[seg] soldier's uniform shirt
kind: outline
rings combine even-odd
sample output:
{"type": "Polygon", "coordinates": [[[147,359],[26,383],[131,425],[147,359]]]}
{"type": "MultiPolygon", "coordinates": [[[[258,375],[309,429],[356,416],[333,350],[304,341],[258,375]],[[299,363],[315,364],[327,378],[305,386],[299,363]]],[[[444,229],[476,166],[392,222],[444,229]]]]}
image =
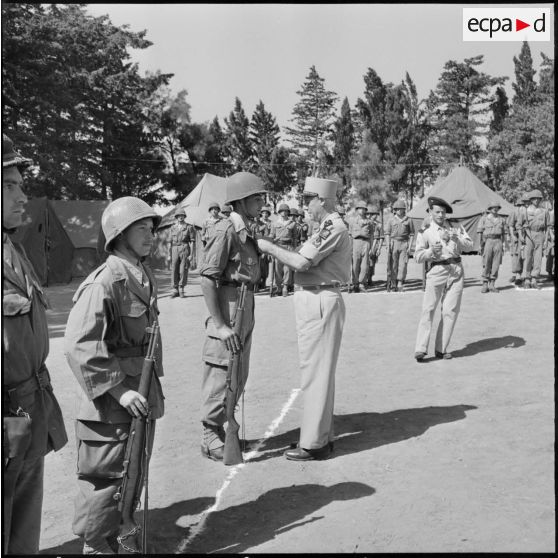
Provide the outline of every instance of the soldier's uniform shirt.
{"type": "Polygon", "coordinates": [[[369,263],[369,256],[371,244],[371,238],[373,230],[373,225],[370,219],[358,216],[350,223],[349,232],[352,239],[352,257],[353,279],[353,284],[364,283],[368,275],[369,263]]]}
{"type": "Polygon", "coordinates": [[[187,224],[175,223],[170,229],[171,255],[171,265],[173,284],[173,289],[184,288],[187,283],[189,265],[190,243],[195,237],[191,227],[187,224]]]}
{"type": "MultiPolygon", "coordinates": [[[[268,237],[271,235],[271,231],[272,221],[269,219],[260,218],[256,223],[256,232],[260,235],[264,237],[268,237]]],[[[265,286],[266,280],[269,274],[269,267],[271,259],[267,254],[260,254],[260,272],[262,285],[265,286]]]]}
{"type": "Polygon", "coordinates": [[[541,207],[537,207],[530,205],[519,217],[517,225],[517,229],[523,231],[525,242],[525,248],[523,274],[523,279],[535,279],[539,277],[542,263],[543,247],[547,229],[549,222],[549,215],[547,210],[541,207]]]}
{"type": "Polygon", "coordinates": [[[6,554],[38,554],[41,522],[44,456],[52,450],[57,451],[67,443],[67,437],[60,408],[54,395],[45,363],[49,350],[48,326],[46,316],[47,300],[29,260],[15,248],[8,236],[3,234],[3,322],[2,411],[3,417],[14,416],[19,406],[31,419],[31,431],[28,445],[19,448],[16,444],[11,431],[4,429],[3,440],[3,522],[4,534],[3,549],[6,554]],[[35,378],[36,373],[41,378],[40,385],[35,378]]]}
{"type": "Polygon", "coordinates": [[[300,248],[299,253],[311,262],[311,267],[307,271],[295,273],[295,285],[294,302],[301,371],[301,385],[304,407],[300,433],[300,447],[307,449],[314,449],[322,447],[334,438],[333,416],[335,385],[335,374],[345,317],[345,305],[339,288],[331,286],[316,290],[299,290],[301,286],[308,286],[346,284],[350,276],[350,238],[344,222],[337,213],[333,213],[324,218],[316,233],[300,248]]]}
{"type": "MultiPolygon", "coordinates": [[[[219,282],[218,295],[219,305],[224,319],[230,326],[230,320],[234,315],[238,294],[238,283],[246,283],[251,286],[258,284],[260,277],[259,252],[256,242],[240,215],[233,211],[229,218],[216,224],[213,234],[204,249],[203,259],[200,268],[200,275],[214,279],[219,282]]],[[[208,315],[205,321],[206,338],[202,352],[202,358],[204,362],[202,385],[202,400],[201,421],[214,426],[223,426],[225,418],[226,373],[230,355],[223,342],[218,338],[212,316],[208,315]]],[[[254,323],[254,303],[253,290],[247,290],[245,301],[244,320],[241,337],[243,352],[239,373],[239,382],[238,397],[241,395],[248,377],[251,346],[254,323]]]]}
{"type": "Polygon", "coordinates": [[[419,322],[415,347],[415,351],[427,353],[434,314],[438,304],[442,299],[441,317],[435,340],[435,350],[443,353],[447,352],[460,307],[464,283],[463,267],[461,262],[447,263],[451,259],[460,258],[463,250],[469,250],[473,247],[473,243],[467,232],[461,232],[458,241],[444,241],[443,234],[448,227],[438,225],[433,220],[428,227],[420,229],[417,235],[416,245],[414,257],[417,263],[430,262],[432,266],[426,275],[426,285],[423,300],[421,317],[419,322]],[[431,246],[439,240],[442,244],[441,256],[435,259],[431,246]],[[436,262],[447,262],[444,264],[436,264],[436,262]]]}
{"type": "Polygon", "coordinates": [[[216,224],[224,219],[221,217],[213,218],[215,217],[211,216],[204,220],[202,224],[201,234],[201,238],[203,242],[207,242],[211,236],[213,232],[214,228],[216,224]]]}
{"type": "Polygon", "coordinates": [[[402,282],[406,279],[408,258],[407,253],[409,246],[409,238],[414,235],[415,231],[412,220],[406,215],[402,218],[395,214],[388,221],[385,232],[385,236],[390,236],[390,240],[392,255],[392,277],[402,282]]]}
{"type": "Polygon", "coordinates": [[[485,281],[497,279],[499,266],[501,265],[503,253],[503,240],[505,235],[506,225],[505,219],[499,215],[495,217],[491,212],[482,216],[477,227],[477,232],[482,235],[484,243],[482,279],[485,281]]]}
{"type": "MultiPolygon", "coordinates": [[[[290,250],[294,249],[296,243],[297,233],[297,228],[294,222],[290,220],[284,220],[281,216],[272,224],[271,231],[271,236],[273,241],[283,248],[290,250]]],[[[292,282],[293,271],[287,266],[282,263],[277,259],[275,259],[275,281],[276,285],[289,286],[292,282]]]]}
{"type": "MultiPolygon", "coordinates": [[[[138,390],[148,337],[146,330],[157,318],[157,285],[149,268],[140,264],[135,266],[123,258],[113,254],[101,266],[91,273],[79,287],[73,298],[74,305],[69,314],[65,337],[65,351],[67,360],[82,390],[76,419],[78,494],[76,498],[73,532],[87,541],[117,535],[119,527],[119,514],[114,496],[121,483],[124,454],[131,420],[131,416],[108,391],[119,383],[131,390],[138,390]]],[[[161,341],[159,337],[155,354],[155,370],[148,399],[152,419],[159,419],[164,413],[163,393],[159,379],[163,374],[161,341]]]]}
{"type": "Polygon", "coordinates": [[[518,274],[522,273],[523,267],[523,260],[521,256],[521,247],[520,234],[517,228],[518,222],[520,218],[520,214],[526,209],[522,206],[515,206],[513,210],[508,217],[507,226],[510,233],[510,245],[512,274],[518,274]]]}

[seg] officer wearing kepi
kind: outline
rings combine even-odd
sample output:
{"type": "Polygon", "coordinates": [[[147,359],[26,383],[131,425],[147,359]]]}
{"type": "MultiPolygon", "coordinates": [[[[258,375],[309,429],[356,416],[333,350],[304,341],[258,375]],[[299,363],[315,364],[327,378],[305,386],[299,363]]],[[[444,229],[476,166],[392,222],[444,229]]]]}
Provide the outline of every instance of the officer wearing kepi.
{"type": "Polygon", "coordinates": [[[190,252],[190,243],[193,242],[193,232],[190,226],[186,224],[185,220],[186,214],[183,208],[178,208],[175,214],[176,223],[172,225],[170,232],[171,256],[171,266],[173,282],[173,291],[172,298],[179,296],[179,287],[180,289],[180,297],[185,297],[184,291],[188,278],[188,273],[190,262],[189,258],[190,252]]]}
{"type": "Polygon", "coordinates": [[[498,276],[498,271],[502,261],[503,251],[503,245],[506,229],[506,223],[504,219],[498,215],[498,211],[502,206],[496,201],[488,204],[487,209],[488,213],[481,218],[477,228],[477,232],[480,236],[481,253],[483,258],[482,281],[481,293],[491,292],[498,293],[495,283],[498,276]]]}
{"type": "Polygon", "coordinates": [[[216,461],[223,461],[225,434],[224,428],[227,369],[231,352],[236,353],[242,348],[241,368],[237,398],[241,396],[248,377],[251,345],[254,325],[254,287],[258,284],[260,277],[259,250],[252,234],[251,221],[257,217],[264,203],[263,194],[267,191],[260,178],[249,172],[239,172],[227,178],[227,203],[234,207],[229,218],[216,223],[214,230],[205,247],[202,262],[200,266],[201,287],[209,314],[206,320],[206,336],[202,357],[204,362],[202,384],[202,436],[201,451],[203,456],[216,461]],[[231,327],[240,287],[243,283],[247,285],[247,292],[241,338],[231,327]]]}
{"type": "Polygon", "coordinates": [[[52,450],[57,451],[67,443],[67,437],[61,412],[50,381],[50,376],[45,364],[49,351],[49,339],[46,315],[47,301],[32,265],[24,253],[23,248],[12,243],[10,236],[22,224],[24,208],[27,198],[22,190],[23,181],[21,172],[32,163],[15,151],[11,140],[3,134],[2,147],[2,162],[3,310],[3,360],[2,372],[3,458],[4,462],[2,491],[3,505],[3,551],[7,554],[24,555],[37,554],[39,550],[43,493],[44,456],[52,450]]]}
{"type": "MultiPolygon", "coordinates": [[[[122,197],[110,203],[103,212],[101,224],[105,237],[105,250],[110,254],[105,262],[90,274],[78,288],[73,298],[74,305],[69,315],[65,335],[65,350],[67,361],[82,390],[76,422],[78,492],[75,502],[73,532],[84,539],[83,554],[114,553],[120,543],[121,548],[138,546],[137,526],[120,525],[120,515],[115,497],[122,482],[125,450],[132,417],[149,414],[153,421],[163,416],[164,409],[162,388],[159,379],[163,374],[161,338],[156,339],[155,366],[148,398],[138,392],[146,348],[149,333],[145,330],[157,321],[157,283],[149,267],[143,264],[144,258],[150,253],[154,232],[161,219],[149,205],[135,197],[122,197]]],[[[154,431],[152,427],[148,447],[152,445],[154,431]]]]}
{"type": "Polygon", "coordinates": [[[406,203],[402,200],[397,200],[393,205],[394,214],[389,220],[385,230],[386,243],[392,255],[392,267],[391,271],[393,279],[397,278],[397,291],[402,292],[404,283],[406,278],[407,266],[415,230],[412,220],[406,214],[406,203]]]}
{"type": "Polygon", "coordinates": [[[427,352],[434,315],[437,305],[441,301],[441,317],[435,340],[435,357],[451,360],[452,354],[447,351],[459,312],[464,284],[464,275],[461,254],[463,250],[471,250],[473,242],[463,227],[458,230],[452,228],[446,220],[446,214],[453,212],[451,205],[441,198],[432,196],[428,198],[429,211],[431,218],[430,224],[420,229],[417,236],[415,251],[415,258],[418,263],[426,262],[428,267],[420,321],[418,327],[415,349],[415,359],[419,362],[423,360],[427,352]]]}
{"type": "Polygon", "coordinates": [[[328,458],[333,448],[334,430],[333,419],[335,384],[335,374],[345,318],[345,305],[339,288],[348,282],[351,257],[349,234],[343,221],[335,210],[336,193],[339,185],[336,181],[312,177],[307,177],[303,194],[310,217],[320,225],[316,233],[296,252],[289,251],[266,240],[258,240],[259,248],[295,270],[295,290],[294,301],[304,407],[298,446],[286,451],[285,455],[288,460],[303,461],[328,458]]]}

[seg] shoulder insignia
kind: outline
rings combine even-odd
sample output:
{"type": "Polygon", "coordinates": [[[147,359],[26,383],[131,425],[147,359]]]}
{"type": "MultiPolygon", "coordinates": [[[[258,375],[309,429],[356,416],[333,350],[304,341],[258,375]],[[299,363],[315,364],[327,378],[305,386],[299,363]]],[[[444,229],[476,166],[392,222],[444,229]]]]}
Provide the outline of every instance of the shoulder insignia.
{"type": "Polygon", "coordinates": [[[319,236],[312,241],[313,246],[319,247],[322,241],[321,237],[319,236]]]}
{"type": "Polygon", "coordinates": [[[324,228],[319,234],[319,238],[323,239],[324,240],[328,238],[331,234],[331,230],[324,228]]]}
{"type": "Polygon", "coordinates": [[[333,226],[333,222],[330,220],[326,220],[324,224],[324,229],[331,229],[333,226]]]}

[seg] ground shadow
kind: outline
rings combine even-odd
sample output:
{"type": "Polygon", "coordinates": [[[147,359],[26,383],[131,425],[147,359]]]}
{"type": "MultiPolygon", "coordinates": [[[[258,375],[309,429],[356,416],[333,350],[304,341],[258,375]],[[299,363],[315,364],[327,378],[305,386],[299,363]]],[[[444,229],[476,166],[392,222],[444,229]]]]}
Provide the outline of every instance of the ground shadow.
{"type": "Polygon", "coordinates": [[[483,352],[505,348],[517,348],[525,345],[526,343],[524,338],[511,335],[507,335],[502,337],[495,337],[483,339],[467,344],[464,348],[452,351],[453,358],[457,358],[471,356],[483,352]]]}
{"type": "Polygon", "coordinates": [[[291,530],[322,519],[324,515],[313,515],[318,510],[335,501],[353,500],[375,494],[375,489],[363,483],[357,482],[342,482],[329,486],[314,484],[295,485],[270,490],[252,501],[213,512],[208,518],[204,531],[185,548],[177,548],[179,552],[200,554],[215,553],[241,553],[273,539],[277,536],[291,530]]]}
{"type": "MultiPolygon", "coordinates": [[[[398,410],[385,413],[359,413],[334,416],[334,425],[336,438],[333,458],[376,448],[381,446],[398,442],[421,435],[432,426],[464,419],[467,411],[476,409],[476,406],[462,404],[448,407],[430,407],[398,410]]],[[[298,428],[279,435],[269,438],[261,448],[261,454],[250,461],[261,461],[281,456],[291,443],[298,442],[300,432],[298,428]]]]}
{"type": "MultiPolygon", "coordinates": [[[[164,508],[157,508],[149,510],[148,536],[148,549],[150,553],[165,554],[173,553],[177,546],[188,536],[191,527],[182,527],[177,524],[179,520],[185,516],[197,516],[215,503],[215,497],[201,497],[176,503],[164,508]]],[[[75,538],[58,546],[41,550],[40,554],[66,555],[71,554],[81,554],[83,545],[83,539],[75,538]]],[[[141,524],[143,520],[143,512],[136,512],[136,521],[141,524]]],[[[200,518],[196,518],[192,525],[198,522],[200,518]]]]}

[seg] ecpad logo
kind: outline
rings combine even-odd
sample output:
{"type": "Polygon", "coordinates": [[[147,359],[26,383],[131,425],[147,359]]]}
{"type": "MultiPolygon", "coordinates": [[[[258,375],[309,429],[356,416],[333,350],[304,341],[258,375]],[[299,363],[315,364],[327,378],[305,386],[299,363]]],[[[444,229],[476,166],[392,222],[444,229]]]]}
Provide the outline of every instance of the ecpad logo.
{"type": "Polygon", "coordinates": [[[550,30],[553,22],[550,8],[463,8],[463,41],[516,41],[520,42],[527,41],[550,41],[550,30]]]}

